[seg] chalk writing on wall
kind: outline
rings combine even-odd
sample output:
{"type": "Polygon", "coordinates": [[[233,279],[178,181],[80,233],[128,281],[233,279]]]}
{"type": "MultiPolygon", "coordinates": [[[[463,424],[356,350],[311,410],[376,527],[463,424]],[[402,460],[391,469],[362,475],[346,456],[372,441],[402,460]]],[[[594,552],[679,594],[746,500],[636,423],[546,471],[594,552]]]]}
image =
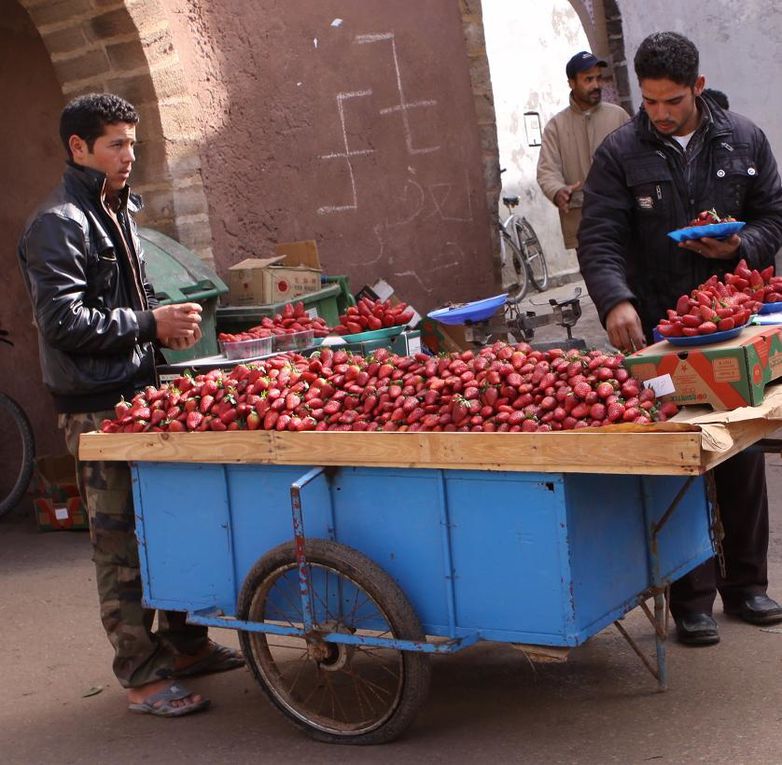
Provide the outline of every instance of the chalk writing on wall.
{"type": "Polygon", "coordinates": [[[349,144],[347,133],[345,115],[345,102],[351,99],[366,97],[372,94],[371,89],[347,93],[338,93],[336,99],[340,122],[344,150],[321,155],[321,159],[325,160],[342,159],[346,163],[351,189],[352,197],[350,203],[344,204],[323,206],[317,209],[319,214],[325,214],[358,209],[358,197],[352,158],[373,153],[375,149],[352,149],[349,144]]]}
{"type": "Polygon", "coordinates": [[[406,145],[409,155],[432,153],[438,150],[440,146],[434,146],[418,147],[414,145],[410,119],[408,112],[413,109],[430,108],[437,105],[437,101],[433,99],[420,100],[410,102],[406,100],[402,79],[395,37],[393,32],[388,33],[361,35],[357,36],[355,40],[359,45],[380,43],[390,41],[390,45],[396,82],[396,86],[399,98],[399,103],[379,110],[381,115],[401,113],[406,145]]]}
{"type": "MultiPolygon", "coordinates": [[[[392,69],[398,99],[397,103],[379,109],[379,115],[400,115],[405,144],[408,154],[413,155],[429,154],[440,149],[441,145],[427,146],[419,146],[415,144],[409,111],[435,107],[438,102],[434,99],[427,99],[408,101],[405,92],[396,40],[393,31],[388,33],[370,34],[356,36],[354,42],[360,45],[390,43],[389,48],[391,55],[389,63],[392,69]]],[[[355,149],[350,146],[346,122],[346,102],[352,99],[371,96],[373,92],[369,88],[357,91],[338,93],[336,99],[339,123],[343,146],[341,150],[320,155],[320,160],[339,160],[345,163],[350,184],[349,201],[337,204],[323,205],[317,211],[320,215],[358,210],[359,198],[353,162],[355,157],[373,153],[375,149],[355,149]]],[[[445,201],[450,190],[429,188],[436,211],[442,216],[440,205],[445,201]]],[[[463,220],[460,218],[443,218],[449,220],[463,220]]]]}

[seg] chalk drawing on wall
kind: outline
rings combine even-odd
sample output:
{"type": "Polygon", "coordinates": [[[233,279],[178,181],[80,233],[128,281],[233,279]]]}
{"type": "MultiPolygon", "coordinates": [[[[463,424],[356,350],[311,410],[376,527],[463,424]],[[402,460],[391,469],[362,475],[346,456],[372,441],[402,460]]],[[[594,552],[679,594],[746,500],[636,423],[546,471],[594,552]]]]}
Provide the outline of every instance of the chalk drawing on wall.
{"type": "Polygon", "coordinates": [[[433,209],[427,217],[438,215],[442,221],[472,223],[474,220],[468,175],[465,171],[465,181],[462,187],[466,206],[459,210],[454,209],[454,203],[450,199],[455,183],[434,183],[427,186],[433,209]]]}
{"type": "Polygon", "coordinates": [[[366,97],[372,95],[371,89],[337,94],[336,99],[340,122],[344,150],[323,155],[319,159],[326,160],[340,159],[346,163],[350,182],[352,199],[348,204],[322,206],[316,211],[320,214],[328,214],[332,213],[358,210],[358,195],[352,161],[353,157],[374,153],[375,149],[352,149],[349,144],[347,133],[345,113],[345,102],[351,99],[366,97]]]}
{"type": "Polygon", "coordinates": [[[393,263],[393,252],[386,253],[386,245],[388,234],[394,229],[411,224],[421,215],[425,205],[426,195],[423,187],[412,179],[407,179],[404,187],[398,198],[403,205],[404,211],[399,219],[391,221],[387,217],[384,222],[373,224],[372,229],[378,244],[378,251],[376,257],[361,261],[365,265],[371,265],[381,261],[389,264],[393,263]]]}
{"type": "Polygon", "coordinates": [[[390,41],[396,84],[400,103],[379,110],[381,115],[400,113],[401,115],[407,150],[410,155],[431,153],[440,149],[440,145],[434,146],[418,147],[414,145],[412,130],[408,112],[415,109],[436,107],[437,101],[433,99],[410,101],[406,99],[403,85],[395,37],[393,32],[386,33],[359,35],[354,39],[357,44],[371,44],[390,41]]]}
{"type": "Polygon", "coordinates": [[[402,204],[403,211],[399,220],[391,221],[386,217],[385,226],[387,228],[400,226],[412,223],[415,219],[419,217],[424,208],[425,200],[425,193],[423,187],[413,179],[407,178],[402,193],[397,197],[402,204]]]}

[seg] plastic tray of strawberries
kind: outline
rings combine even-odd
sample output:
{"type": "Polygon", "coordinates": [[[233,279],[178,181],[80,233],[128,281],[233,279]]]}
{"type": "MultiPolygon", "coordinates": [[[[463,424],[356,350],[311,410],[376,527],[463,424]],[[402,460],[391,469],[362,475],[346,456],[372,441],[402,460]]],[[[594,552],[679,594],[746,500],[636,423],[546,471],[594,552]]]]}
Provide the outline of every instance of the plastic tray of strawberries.
{"type": "Polygon", "coordinates": [[[221,352],[230,360],[235,360],[255,357],[265,355],[272,352],[273,342],[272,336],[263,338],[251,338],[244,340],[230,342],[220,341],[221,352]]]}
{"type": "Polygon", "coordinates": [[[297,332],[291,332],[274,335],[274,351],[280,351],[301,350],[310,347],[314,344],[314,331],[310,329],[297,332]]]}

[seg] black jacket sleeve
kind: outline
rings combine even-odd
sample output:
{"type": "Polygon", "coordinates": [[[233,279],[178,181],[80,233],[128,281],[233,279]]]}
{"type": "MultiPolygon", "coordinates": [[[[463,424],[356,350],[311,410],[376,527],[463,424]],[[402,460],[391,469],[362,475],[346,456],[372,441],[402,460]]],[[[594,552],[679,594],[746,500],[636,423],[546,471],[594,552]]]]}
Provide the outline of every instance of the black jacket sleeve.
{"type": "Polygon", "coordinates": [[[136,311],[130,308],[107,308],[86,305],[85,300],[88,289],[86,246],[84,232],[76,220],[53,213],[46,213],[38,218],[29,229],[24,248],[24,255],[36,322],[47,343],[60,350],[75,354],[116,353],[133,347],[139,339],[139,323],[136,311]]]}
{"type": "Polygon", "coordinates": [[[767,139],[762,130],[755,127],[754,156],[756,177],[753,182],[749,183],[742,216],[749,222],[739,233],[741,244],[738,255],[747,260],[750,268],[761,269],[774,263],[775,254],[782,245],[782,187],[776,162],[767,139]]]}
{"type": "Polygon", "coordinates": [[[624,301],[638,302],[629,285],[629,265],[626,257],[630,248],[632,211],[633,199],[625,182],[624,172],[612,148],[612,139],[610,135],[597,150],[584,189],[584,200],[581,223],[579,228],[577,253],[580,269],[590,295],[597,309],[601,323],[605,326],[606,316],[614,306],[624,301]]]}

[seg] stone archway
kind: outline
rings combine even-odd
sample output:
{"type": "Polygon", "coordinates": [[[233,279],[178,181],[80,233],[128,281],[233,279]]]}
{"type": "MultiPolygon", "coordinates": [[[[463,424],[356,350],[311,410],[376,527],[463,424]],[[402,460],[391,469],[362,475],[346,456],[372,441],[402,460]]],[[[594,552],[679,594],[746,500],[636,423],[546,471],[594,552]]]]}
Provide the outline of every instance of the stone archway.
{"type": "MultiPolygon", "coordinates": [[[[35,349],[37,342],[28,301],[16,261],[16,243],[25,220],[61,175],[63,152],[56,130],[61,108],[69,98],[87,91],[113,90],[135,104],[141,113],[139,156],[132,180],[133,188],[145,196],[143,222],[172,236],[212,264],[212,238],[199,154],[200,138],[186,81],[160,0],[6,0],[0,26],[0,71],[11,73],[0,77],[0,93],[6,108],[3,129],[6,138],[0,150],[0,178],[4,202],[0,207],[0,266],[5,276],[3,299],[0,303],[0,326],[10,331],[14,347],[0,346],[0,367],[14,372],[5,376],[0,388],[20,403],[32,421],[39,455],[65,451],[51,400],[42,383],[35,349]]],[[[0,484],[4,462],[0,458],[0,484]]]]}
{"type": "Polygon", "coordinates": [[[615,0],[569,0],[580,19],[592,51],[610,63],[610,68],[608,73],[609,85],[613,87],[617,103],[625,108],[629,113],[633,112],[630,92],[628,63],[626,57],[621,13],[615,0]]]}
{"type": "Polygon", "coordinates": [[[66,99],[87,92],[102,90],[114,92],[133,102],[143,118],[139,127],[139,156],[133,178],[133,188],[144,195],[145,207],[142,222],[177,239],[208,263],[213,265],[211,228],[203,185],[192,99],[162,4],[156,0],[119,1],[103,0],[17,0],[28,13],[49,53],[54,70],[66,99]]]}

